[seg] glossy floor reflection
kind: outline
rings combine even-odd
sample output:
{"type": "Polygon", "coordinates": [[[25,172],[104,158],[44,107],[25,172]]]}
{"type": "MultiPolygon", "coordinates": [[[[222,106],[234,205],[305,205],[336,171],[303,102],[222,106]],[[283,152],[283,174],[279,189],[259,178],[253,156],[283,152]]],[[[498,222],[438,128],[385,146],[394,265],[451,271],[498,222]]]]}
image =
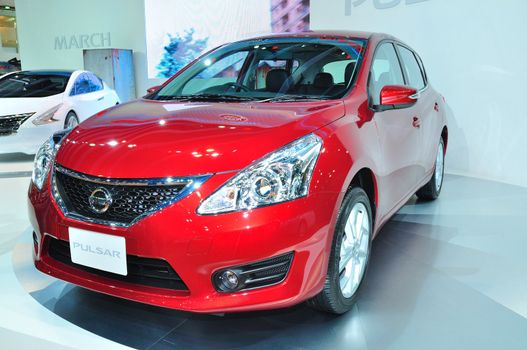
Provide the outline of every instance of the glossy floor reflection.
{"type": "MultiPolygon", "coordinates": [[[[417,349],[526,349],[527,345],[527,257],[524,252],[527,245],[527,233],[524,227],[527,216],[527,189],[486,181],[456,176],[447,176],[442,197],[437,201],[428,203],[412,200],[386,225],[374,243],[372,261],[359,301],[351,313],[338,317],[316,312],[302,305],[289,309],[266,312],[235,314],[221,316],[192,314],[158,308],[122,300],[81,289],[42,275],[33,269],[30,259],[30,236],[27,228],[10,252],[14,281],[37,302],[31,307],[41,307],[36,317],[49,318],[59,325],[53,332],[60,332],[60,318],[71,335],[78,332],[86,339],[117,348],[118,344],[141,349],[417,349]]],[[[77,348],[94,348],[72,338],[59,336],[58,344],[69,344],[77,348]]],[[[5,284],[6,273],[5,259],[0,259],[2,286],[12,292],[5,284]]],[[[4,295],[0,301],[0,306],[8,301],[4,295]]]]}

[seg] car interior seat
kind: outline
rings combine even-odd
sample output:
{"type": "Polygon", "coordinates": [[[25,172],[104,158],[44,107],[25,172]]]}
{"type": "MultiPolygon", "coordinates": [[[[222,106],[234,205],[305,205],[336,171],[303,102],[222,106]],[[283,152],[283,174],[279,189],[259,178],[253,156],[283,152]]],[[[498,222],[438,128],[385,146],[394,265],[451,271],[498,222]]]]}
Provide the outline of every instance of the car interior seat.
{"type": "Polygon", "coordinates": [[[289,75],[285,69],[272,69],[267,73],[266,78],[266,86],[265,90],[271,92],[286,92],[289,88],[290,82],[289,75]]]}
{"type": "Polygon", "coordinates": [[[319,72],[315,77],[312,85],[308,88],[308,93],[314,95],[327,95],[333,89],[335,85],[333,76],[329,73],[323,72],[319,72]]]}

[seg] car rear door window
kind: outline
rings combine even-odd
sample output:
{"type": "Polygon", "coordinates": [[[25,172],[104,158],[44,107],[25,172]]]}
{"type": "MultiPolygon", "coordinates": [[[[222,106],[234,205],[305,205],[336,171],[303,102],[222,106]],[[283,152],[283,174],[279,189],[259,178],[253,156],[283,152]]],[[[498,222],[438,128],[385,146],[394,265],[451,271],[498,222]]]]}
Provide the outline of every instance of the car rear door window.
{"type": "Polygon", "coordinates": [[[404,77],[402,72],[400,63],[396,53],[395,48],[392,43],[383,43],[377,48],[370,72],[369,93],[372,105],[380,105],[380,93],[383,87],[389,85],[405,85],[404,77]]]}
{"type": "Polygon", "coordinates": [[[404,67],[408,80],[408,84],[412,87],[418,90],[422,90],[426,85],[421,68],[413,52],[405,47],[398,45],[399,50],[404,67]]]}

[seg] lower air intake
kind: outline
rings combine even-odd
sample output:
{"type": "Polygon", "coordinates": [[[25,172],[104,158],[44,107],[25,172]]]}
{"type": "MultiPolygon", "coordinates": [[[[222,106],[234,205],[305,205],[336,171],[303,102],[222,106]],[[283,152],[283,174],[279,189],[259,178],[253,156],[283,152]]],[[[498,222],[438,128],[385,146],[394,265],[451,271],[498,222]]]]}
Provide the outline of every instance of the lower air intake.
{"type": "Polygon", "coordinates": [[[47,238],[47,255],[51,258],[59,262],[77,269],[99,276],[128,283],[166,289],[187,291],[188,289],[179,276],[165,260],[139,257],[131,255],[127,255],[127,263],[128,275],[124,276],[103,271],[77,264],[72,262],[70,253],[69,242],[53,238],[49,236],[47,238]]]}
{"type": "Polygon", "coordinates": [[[213,277],[214,284],[217,290],[221,292],[237,292],[270,286],[278,284],[285,280],[290,269],[294,254],[295,253],[291,252],[286,254],[249,264],[223,269],[215,273],[213,277]]]}

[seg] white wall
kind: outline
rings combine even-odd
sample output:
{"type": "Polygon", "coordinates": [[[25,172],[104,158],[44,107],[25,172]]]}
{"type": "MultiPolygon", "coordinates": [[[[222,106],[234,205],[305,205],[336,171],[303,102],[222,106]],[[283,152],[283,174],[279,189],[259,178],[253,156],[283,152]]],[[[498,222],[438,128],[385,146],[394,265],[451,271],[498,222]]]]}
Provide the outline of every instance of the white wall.
{"type": "Polygon", "coordinates": [[[446,168],[451,172],[494,179],[527,187],[527,113],[525,103],[527,76],[527,1],[519,0],[311,0],[312,12],[311,17],[312,29],[334,29],[385,32],[396,36],[416,49],[424,60],[431,82],[446,98],[451,108],[450,123],[450,146],[446,168]]]}
{"type": "Polygon", "coordinates": [[[0,46],[0,61],[7,61],[13,58],[19,58],[19,54],[17,52],[16,48],[6,47],[4,47],[0,46]]]}
{"type": "Polygon", "coordinates": [[[94,44],[106,47],[129,49],[134,50],[134,59],[137,95],[142,96],[151,85],[147,77],[145,30],[144,0],[47,0],[43,1],[27,0],[15,0],[18,30],[19,50],[23,69],[83,69],[82,48],[56,49],[55,38],[65,36],[68,43],[72,36],[76,36],[77,41],[84,41],[79,39],[80,34],[90,36],[95,33],[110,33],[111,42],[108,46],[106,38],[102,43],[96,35],[94,39],[94,44]]]}

